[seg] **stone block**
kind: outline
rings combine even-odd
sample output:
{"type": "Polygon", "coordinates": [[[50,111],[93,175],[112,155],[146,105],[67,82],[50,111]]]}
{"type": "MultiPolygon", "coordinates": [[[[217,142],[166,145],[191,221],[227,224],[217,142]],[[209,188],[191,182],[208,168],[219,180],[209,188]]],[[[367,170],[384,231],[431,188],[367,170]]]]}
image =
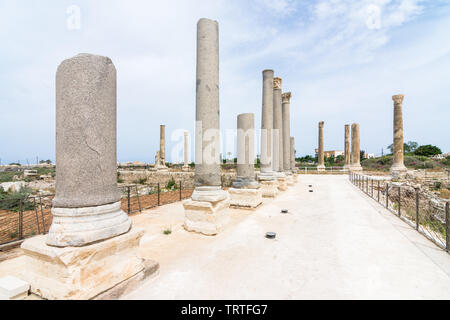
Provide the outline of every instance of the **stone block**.
{"type": "Polygon", "coordinates": [[[230,195],[230,204],[232,207],[243,208],[253,209],[259,206],[263,201],[262,196],[262,192],[261,188],[254,189],[238,188],[229,188],[228,191],[230,195]]]}
{"type": "Polygon", "coordinates": [[[28,292],[30,287],[29,283],[15,277],[11,276],[6,276],[1,278],[0,279],[0,300],[20,300],[25,298],[28,296],[28,292]]]}
{"type": "Polygon", "coordinates": [[[141,272],[145,272],[144,262],[139,253],[139,243],[146,230],[133,227],[128,233],[109,239],[82,247],[70,247],[60,248],[49,246],[45,242],[46,236],[42,235],[27,239],[21,246],[24,251],[27,269],[24,273],[24,279],[30,283],[32,292],[46,299],[56,300],[63,299],[77,300],[91,299],[125,281],[141,272]]]}
{"type": "Polygon", "coordinates": [[[207,235],[215,235],[221,231],[229,221],[228,211],[230,204],[230,200],[228,194],[224,200],[214,196],[213,195],[209,201],[206,196],[202,196],[202,201],[190,199],[183,201],[183,205],[185,212],[184,228],[188,231],[198,232],[207,235]]]}
{"type": "Polygon", "coordinates": [[[275,198],[278,194],[278,181],[276,180],[261,180],[260,182],[262,194],[263,197],[271,198],[275,198]]]}

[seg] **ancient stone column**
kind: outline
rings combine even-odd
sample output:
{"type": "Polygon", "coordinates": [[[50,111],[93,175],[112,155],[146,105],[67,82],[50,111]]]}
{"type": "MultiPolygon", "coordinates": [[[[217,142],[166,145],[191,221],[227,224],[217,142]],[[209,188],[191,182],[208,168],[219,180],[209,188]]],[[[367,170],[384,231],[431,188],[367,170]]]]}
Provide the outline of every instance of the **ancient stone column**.
{"type": "Polygon", "coordinates": [[[286,176],[283,169],[283,134],[282,111],[282,89],[281,91],[282,79],[277,77],[276,77],[273,84],[274,88],[273,99],[274,99],[273,106],[274,111],[273,120],[274,121],[273,128],[273,169],[277,178],[278,182],[278,188],[281,192],[287,190],[287,183],[286,176]]]}
{"type": "Polygon", "coordinates": [[[189,166],[189,148],[188,135],[188,131],[185,131],[184,134],[184,161],[183,170],[188,170],[189,166]]]}
{"type": "Polygon", "coordinates": [[[274,98],[273,107],[273,127],[274,135],[273,146],[274,144],[273,153],[273,170],[276,172],[283,172],[283,134],[282,101],[282,92],[281,88],[282,84],[282,79],[278,77],[274,78],[273,91],[273,100],[274,98]]]}
{"type": "Polygon", "coordinates": [[[21,245],[25,255],[26,269],[23,276],[31,284],[31,291],[47,299],[90,299],[121,283],[134,276],[140,277],[145,274],[143,260],[139,255],[139,242],[146,230],[131,228],[131,221],[127,214],[121,210],[120,192],[117,187],[116,136],[116,70],[111,60],[107,57],[89,54],[80,54],[63,62],[59,65],[56,75],[56,195],[53,201],[52,213],[53,219],[48,235],[39,235],[28,239],[21,245]]]}
{"type": "Polygon", "coordinates": [[[165,160],[165,125],[160,125],[160,146],[159,155],[156,167],[159,170],[167,171],[167,168],[165,160]]]}
{"type": "Polygon", "coordinates": [[[191,198],[184,202],[186,216],[184,225],[187,230],[198,232],[209,235],[217,234],[224,226],[229,218],[227,214],[229,205],[229,194],[221,188],[220,145],[219,110],[219,45],[218,22],[203,18],[198,21],[197,28],[197,48],[196,125],[195,154],[195,188],[191,198]]]}
{"type": "Polygon", "coordinates": [[[407,170],[404,164],[404,146],[403,129],[402,106],[404,95],[400,94],[398,95],[394,95],[392,98],[394,102],[394,124],[393,135],[394,139],[393,144],[393,164],[390,170],[392,175],[397,176],[403,173],[407,170]]]}
{"type": "Polygon", "coordinates": [[[296,167],[295,153],[296,155],[295,148],[295,139],[294,137],[290,137],[290,164],[291,170],[293,174],[294,182],[297,182],[298,180],[298,175],[297,173],[298,171],[296,167]]]}
{"type": "Polygon", "coordinates": [[[273,164],[272,160],[273,150],[273,81],[274,70],[264,70],[263,73],[262,107],[261,137],[260,156],[260,173],[258,177],[263,191],[263,197],[275,197],[278,192],[278,183],[273,170],[273,164]]]}
{"type": "Polygon", "coordinates": [[[318,150],[318,164],[317,168],[320,172],[321,171],[325,169],[324,160],[324,145],[323,132],[324,122],[322,121],[320,122],[319,123],[319,131],[318,150]]]}
{"type": "Polygon", "coordinates": [[[361,171],[362,169],[361,165],[360,164],[360,128],[359,124],[355,123],[353,124],[352,125],[352,144],[351,149],[352,147],[351,160],[351,170],[354,171],[361,171]]]}
{"type": "Polygon", "coordinates": [[[274,180],[273,171],[272,151],[273,147],[272,141],[273,139],[273,80],[274,70],[263,70],[263,85],[262,108],[261,140],[261,153],[260,158],[261,166],[261,171],[260,178],[264,177],[265,180],[274,180]]]}
{"type": "Polygon", "coordinates": [[[290,134],[290,103],[291,93],[287,92],[282,94],[282,145],[283,163],[281,164],[283,172],[285,173],[287,185],[290,186],[294,185],[294,180],[291,169],[290,134]]]}
{"type": "Polygon", "coordinates": [[[350,145],[350,125],[345,125],[345,132],[344,151],[344,158],[345,160],[344,169],[349,169],[350,167],[350,160],[351,156],[350,145]]]}
{"type": "Polygon", "coordinates": [[[110,58],[87,54],[81,54],[62,62],[58,69],[56,76],[56,195],[53,201],[53,221],[47,239],[47,244],[61,247],[70,246],[81,246],[127,232],[131,226],[131,220],[120,208],[120,195],[117,185],[116,134],[116,70],[110,58]]]}
{"type": "Polygon", "coordinates": [[[254,126],[254,113],[246,113],[238,115],[237,122],[237,177],[229,190],[231,206],[249,208],[255,208],[262,203],[262,192],[259,184],[255,179],[254,163],[255,159],[254,144],[255,137],[254,126]]]}
{"type": "Polygon", "coordinates": [[[286,172],[291,172],[291,152],[290,129],[290,106],[291,92],[287,92],[282,94],[282,109],[283,131],[283,170],[286,172]]]}

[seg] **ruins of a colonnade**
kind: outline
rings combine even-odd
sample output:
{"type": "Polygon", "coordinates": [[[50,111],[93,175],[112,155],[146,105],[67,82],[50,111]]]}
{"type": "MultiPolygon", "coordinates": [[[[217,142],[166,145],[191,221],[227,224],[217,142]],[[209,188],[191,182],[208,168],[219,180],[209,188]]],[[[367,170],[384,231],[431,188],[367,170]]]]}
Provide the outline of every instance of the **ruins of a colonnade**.
{"type": "Polygon", "coordinates": [[[157,152],[157,157],[155,165],[155,168],[160,171],[168,171],[168,169],[166,165],[165,150],[165,125],[160,125],[160,148],[158,154],[157,152]]]}

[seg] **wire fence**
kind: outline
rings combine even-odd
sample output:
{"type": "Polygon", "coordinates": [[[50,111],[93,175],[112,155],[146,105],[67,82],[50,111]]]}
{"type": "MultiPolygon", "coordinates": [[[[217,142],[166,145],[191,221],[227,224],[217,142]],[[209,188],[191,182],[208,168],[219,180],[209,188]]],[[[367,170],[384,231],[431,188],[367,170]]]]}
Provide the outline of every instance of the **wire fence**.
{"type": "Polygon", "coordinates": [[[326,167],[323,169],[317,169],[319,168],[312,166],[314,167],[297,167],[298,169],[298,173],[301,174],[346,174],[348,173],[348,169],[340,166],[330,167],[326,167]]]}
{"type": "MultiPolygon", "coordinates": [[[[14,197],[0,200],[0,220],[0,245],[8,245],[39,234],[46,234],[48,231],[52,222],[52,215],[51,210],[54,194],[47,195],[32,195],[24,197],[14,197]]],[[[191,197],[194,188],[184,188],[181,181],[169,187],[164,187],[159,184],[149,185],[132,185],[118,186],[121,193],[121,209],[129,214],[141,212],[144,210],[163,205],[183,200],[191,197]]]]}
{"type": "Polygon", "coordinates": [[[349,178],[351,182],[370,197],[382,205],[436,244],[450,253],[450,226],[449,205],[448,201],[443,205],[429,199],[424,193],[420,192],[419,188],[392,183],[382,178],[376,178],[354,173],[350,173],[349,178]]]}

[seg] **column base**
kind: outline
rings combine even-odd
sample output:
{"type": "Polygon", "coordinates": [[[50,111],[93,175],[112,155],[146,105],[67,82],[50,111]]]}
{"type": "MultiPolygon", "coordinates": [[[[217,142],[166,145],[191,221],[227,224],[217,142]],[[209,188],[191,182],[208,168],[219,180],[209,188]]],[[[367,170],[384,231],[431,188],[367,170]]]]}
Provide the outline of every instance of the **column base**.
{"type": "Polygon", "coordinates": [[[293,177],[294,183],[297,183],[298,181],[298,174],[296,171],[294,174],[293,172],[293,177]]]}
{"type": "Polygon", "coordinates": [[[184,228],[188,231],[201,233],[207,235],[215,235],[222,231],[223,229],[229,221],[228,211],[230,204],[230,199],[228,193],[219,187],[196,187],[192,195],[192,198],[183,201],[183,205],[185,212],[184,228]]]}
{"type": "Polygon", "coordinates": [[[157,166],[155,167],[156,171],[161,171],[165,172],[169,171],[167,166],[157,166]]]}
{"type": "Polygon", "coordinates": [[[252,189],[242,188],[229,188],[228,191],[230,195],[230,206],[237,208],[254,209],[263,203],[262,197],[262,192],[261,188],[252,189]]]}
{"type": "Polygon", "coordinates": [[[53,219],[46,241],[47,245],[59,247],[78,247],[117,236],[129,231],[131,227],[131,220],[126,213],[121,210],[121,201],[101,206],[78,208],[51,208],[53,219]]]}
{"type": "Polygon", "coordinates": [[[262,180],[260,181],[262,196],[268,198],[275,198],[278,194],[278,181],[276,180],[262,180]]]}
{"type": "Polygon", "coordinates": [[[289,186],[293,186],[294,184],[294,176],[293,174],[289,172],[290,173],[286,173],[286,177],[287,185],[289,186]]]}
{"type": "Polygon", "coordinates": [[[286,176],[284,172],[276,172],[275,174],[277,178],[278,184],[278,189],[281,191],[286,191],[288,187],[287,182],[286,176]]]}
{"type": "Polygon", "coordinates": [[[390,169],[390,173],[392,177],[396,179],[404,177],[407,171],[407,168],[402,164],[394,164],[390,169]]]}
{"type": "Polygon", "coordinates": [[[352,165],[349,167],[349,171],[363,171],[363,169],[361,165],[359,164],[357,165],[352,165]]]}
{"type": "Polygon", "coordinates": [[[317,167],[317,171],[325,171],[325,165],[318,165],[317,167]]]}
{"type": "Polygon", "coordinates": [[[32,292],[46,299],[72,299],[90,299],[143,272],[145,273],[144,261],[139,254],[139,242],[145,231],[144,229],[133,228],[128,233],[83,247],[74,247],[58,248],[47,245],[43,235],[25,240],[21,246],[24,251],[26,270],[23,275],[25,281],[30,282],[32,292]]]}
{"type": "Polygon", "coordinates": [[[182,169],[182,171],[186,171],[185,172],[189,171],[190,167],[188,166],[183,166],[182,169]]]}

